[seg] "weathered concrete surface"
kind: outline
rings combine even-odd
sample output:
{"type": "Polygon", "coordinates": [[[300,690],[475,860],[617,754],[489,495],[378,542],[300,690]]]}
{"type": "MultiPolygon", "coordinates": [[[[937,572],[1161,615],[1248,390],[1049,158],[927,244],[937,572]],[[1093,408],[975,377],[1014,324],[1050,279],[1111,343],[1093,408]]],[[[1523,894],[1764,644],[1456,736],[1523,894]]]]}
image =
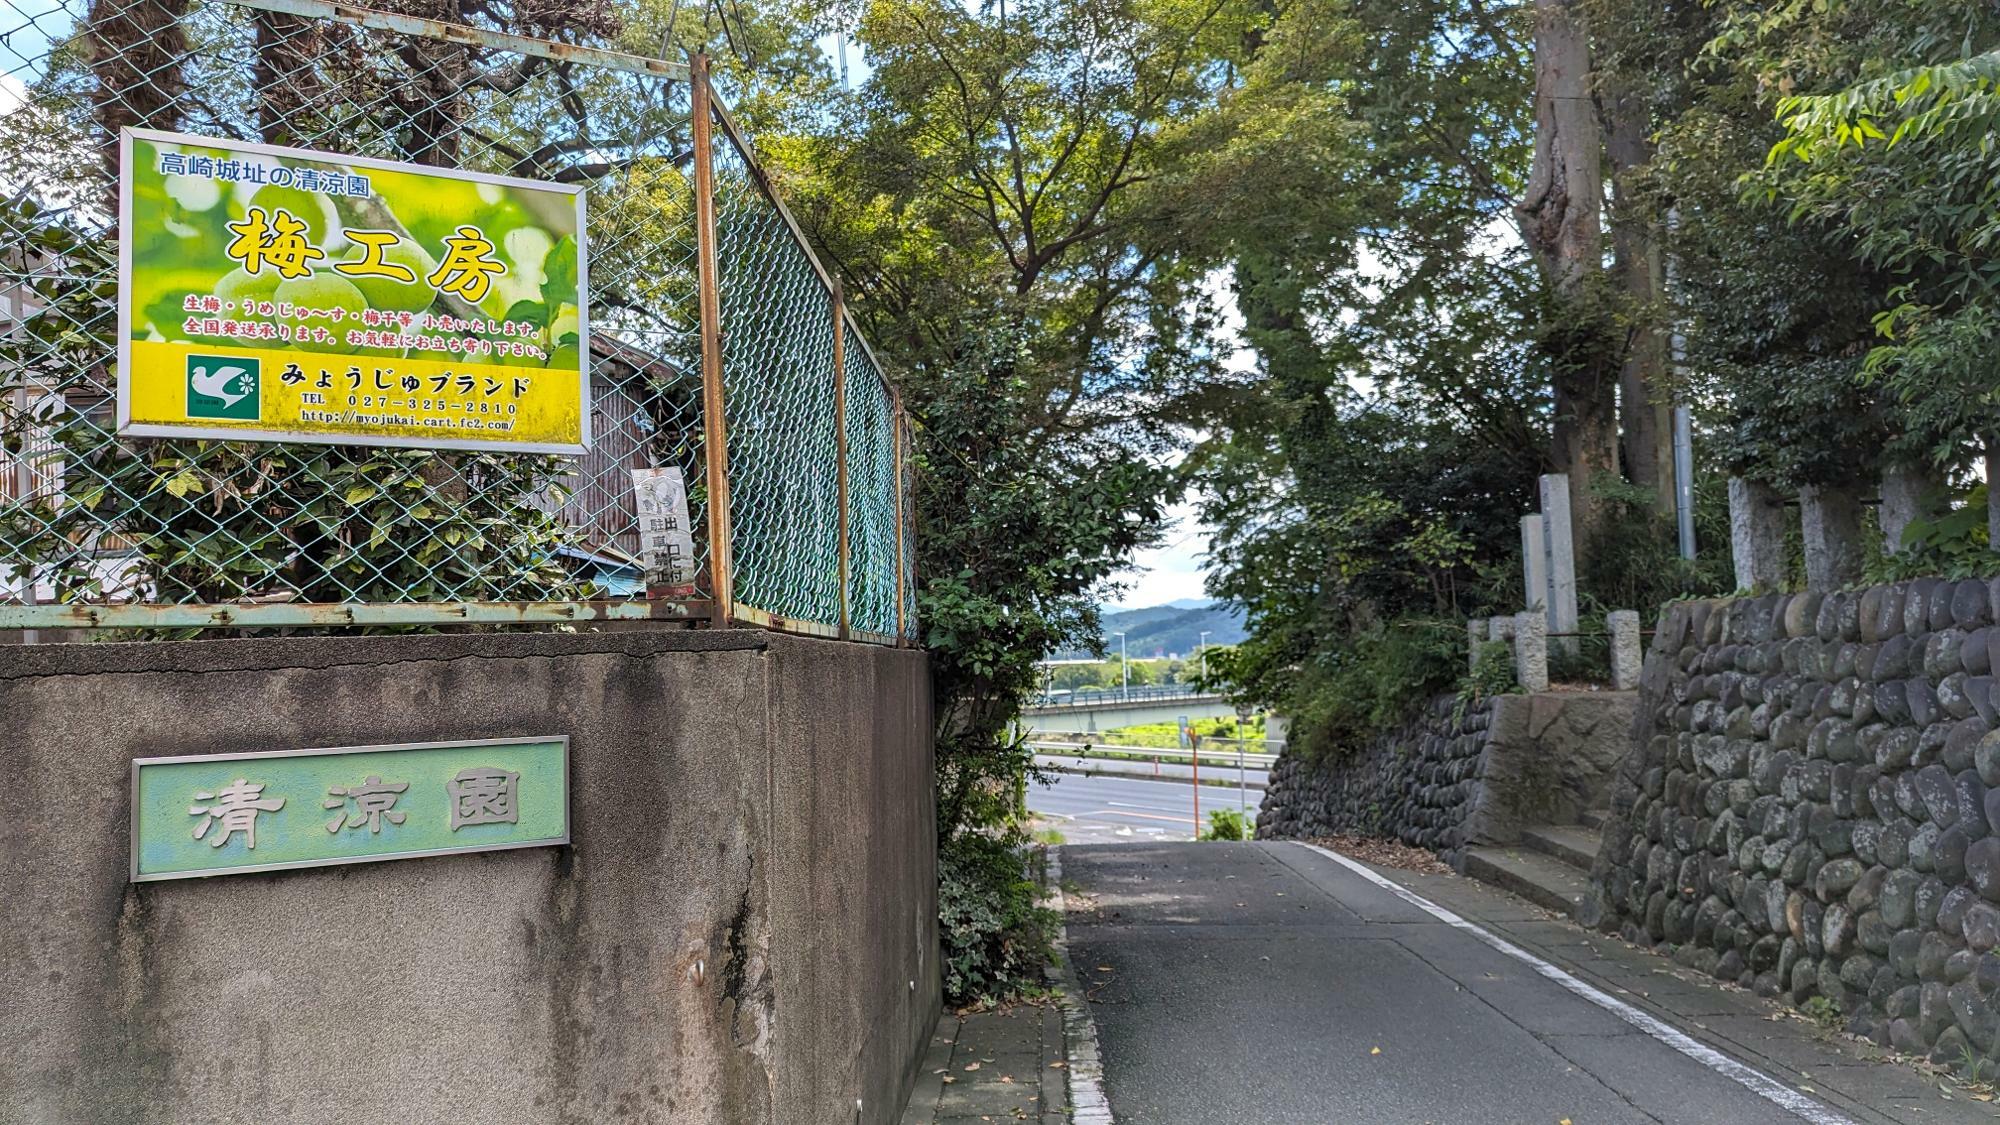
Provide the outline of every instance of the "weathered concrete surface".
{"type": "Polygon", "coordinates": [[[266,1122],[319,1119],[503,1122],[837,1122],[894,1120],[938,1005],[929,690],[921,654],[747,632],[666,632],[217,641],[17,648],[0,657],[0,710],[13,738],[0,764],[0,870],[9,940],[0,950],[0,1122],[266,1122]],[[137,885],[127,883],[128,760],[143,756],[560,733],[572,736],[573,846],[137,885]]]}
{"type": "Polygon", "coordinates": [[[1517,843],[1522,829],[1538,825],[1575,823],[1579,814],[1606,803],[1616,772],[1627,753],[1636,692],[1545,692],[1495,697],[1478,784],[1460,832],[1465,843],[1517,843]]]}

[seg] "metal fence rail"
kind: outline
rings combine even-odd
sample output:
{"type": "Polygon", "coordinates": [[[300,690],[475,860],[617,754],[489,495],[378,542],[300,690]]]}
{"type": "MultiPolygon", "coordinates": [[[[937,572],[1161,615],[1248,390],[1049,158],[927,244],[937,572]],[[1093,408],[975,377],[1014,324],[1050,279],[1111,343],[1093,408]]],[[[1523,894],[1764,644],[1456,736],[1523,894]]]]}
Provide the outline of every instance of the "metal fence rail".
{"type": "MultiPolygon", "coordinates": [[[[0,629],[380,626],[639,619],[737,621],[892,643],[915,633],[907,430],[896,396],[697,61],[691,66],[534,37],[560,31],[608,42],[611,26],[483,30],[305,0],[48,0],[0,17],[0,60],[19,96],[0,99],[0,629]],[[587,199],[592,448],[582,456],[119,436],[115,433],[117,253],[121,241],[184,233],[116,230],[117,138],[124,127],[145,127],[583,185],[587,199]],[[680,468],[695,530],[692,585],[648,585],[633,469],[680,468]]],[[[189,218],[239,213],[270,188],[226,184],[172,200],[189,218]]],[[[481,205],[470,195],[392,217],[419,243],[481,205]]],[[[540,328],[548,351],[575,340],[574,320],[549,307],[540,328]]],[[[510,246],[549,272],[579,268],[559,247],[510,246]]],[[[330,222],[347,219],[345,200],[313,200],[330,222]]]]}

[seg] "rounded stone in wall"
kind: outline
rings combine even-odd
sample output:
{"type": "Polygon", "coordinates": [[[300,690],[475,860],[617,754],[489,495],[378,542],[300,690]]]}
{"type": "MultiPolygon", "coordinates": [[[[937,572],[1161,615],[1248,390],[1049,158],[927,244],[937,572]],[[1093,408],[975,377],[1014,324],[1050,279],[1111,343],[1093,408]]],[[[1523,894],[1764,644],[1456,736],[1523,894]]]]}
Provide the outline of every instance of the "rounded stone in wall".
{"type": "Polygon", "coordinates": [[[1915,925],[1921,929],[1931,929],[1935,927],[1939,908],[1947,889],[1947,884],[1936,875],[1926,877],[1918,886],[1915,897],[1916,916],[1915,925]]]}
{"type": "Polygon", "coordinates": [[[1861,879],[1866,870],[1858,860],[1849,858],[1832,860],[1821,866],[1814,884],[1815,893],[1824,901],[1832,901],[1847,894],[1861,879]]]}
{"type": "Polygon", "coordinates": [[[1985,952],[2000,944],[2000,910],[1989,903],[1983,902],[1972,905],[1967,911],[1962,924],[1963,933],[1967,945],[1975,951],[1985,952]]]}
{"type": "Polygon", "coordinates": [[[1878,861],[1886,866],[1897,868],[1906,866],[1909,858],[1908,847],[1911,830],[1901,821],[1883,825],[1876,849],[1878,861]]]}
{"type": "Polygon", "coordinates": [[[1846,901],[1850,908],[1857,912],[1873,909],[1879,901],[1881,890],[1890,871],[1887,867],[1875,866],[1866,870],[1846,894],[1846,901]]]}
{"type": "Polygon", "coordinates": [[[1915,641],[1905,634],[1886,638],[1876,650],[1876,658],[1872,669],[1861,670],[1863,675],[1878,682],[1888,682],[1905,678],[1914,671],[1915,657],[1920,651],[1915,641]]]}
{"type": "Polygon", "coordinates": [[[1969,632],[1960,650],[1961,665],[1967,673],[1975,676],[1987,674],[1992,669],[1990,644],[1992,633],[1992,626],[1982,626],[1969,632]]]}
{"type": "Polygon", "coordinates": [[[1929,629],[1933,631],[1949,627],[1953,622],[1952,609],[1956,584],[1951,582],[1940,580],[1932,588],[1927,597],[1927,612],[1926,623],[1929,629]]]}
{"type": "Polygon", "coordinates": [[[1973,757],[1974,765],[1983,781],[1989,786],[2000,786],[2000,731],[1994,731],[1983,735],[1974,748],[1973,757]]]}
{"type": "MultiPolygon", "coordinates": [[[[1870,588],[1862,593],[1859,605],[1859,618],[1860,636],[1867,641],[1878,641],[1885,635],[1889,620],[1883,609],[1890,592],[1890,587],[1877,586],[1870,588]]],[[[1896,605],[1900,611],[1900,601],[1896,605]]]]}
{"type": "Polygon", "coordinates": [[[1990,830],[1984,815],[1985,785],[1976,772],[1970,769],[1963,769],[1954,776],[1955,796],[1959,811],[1955,826],[1967,834],[1968,840],[1976,840],[1989,834],[1990,830]]]}
{"type": "Polygon", "coordinates": [[[1909,849],[1910,867],[1919,872],[1928,873],[1936,870],[1937,852],[1942,830],[1934,823],[1922,823],[1911,835],[1909,849]]]}
{"type": "Polygon", "coordinates": [[[1928,727],[1937,721],[1943,711],[1938,706],[1938,692],[1925,677],[1911,677],[1902,682],[1902,698],[1911,722],[1921,727],[1928,727]]]}
{"type": "Polygon", "coordinates": [[[1970,907],[1979,901],[1979,895],[1971,888],[1964,885],[1946,889],[1937,913],[1936,924],[1941,933],[1955,937],[1963,936],[1963,920],[1970,907]]]}
{"type": "Polygon", "coordinates": [[[1915,772],[1906,771],[1895,776],[1893,780],[1894,805],[1901,814],[1913,821],[1921,820],[1926,814],[1922,798],[1917,786],[1915,772]]]}
{"type": "Polygon", "coordinates": [[[1966,877],[1980,896],[1990,902],[2000,902],[2000,837],[1989,836],[1967,846],[1964,858],[1966,877]]]}
{"type": "Polygon", "coordinates": [[[1916,872],[1906,869],[1893,871],[1884,882],[1877,906],[1881,919],[1894,929],[1906,928],[1913,924],[1915,917],[1915,896],[1917,888],[1922,880],[1916,872]]]}
{"type": "Polygon", "coordinates": [[[1954,584],[1950,608],[1951,620],[1960,627],[1968,629],[1991,624],[1995,621],[1991,592],[1987,581],[1979,579],[1964,579],[1954,584]]]}
{"type": "Polygon", "coordinates": [[[1961,664],[1961,653],[1969,635],[1964,630],[1955,628],[1946,628],[1927,636],[1923,644],[1921,669],[1923,674],[1935,681],[1963,670],[1961,664]]]}
{"type": "Polygon", "coordinates": [[[1966,879],[1965,857],[1970,841],[1964,831],[1955,827],[1939,833],[1933,850],[1932,867],[1939,879],[1951,883],[1959,883],[1966,879]]]}
{"type": "Polygon", "coordinates": [[[1974,767],[1977,743],[1990,729],[1989,725],[1982,717],[1974,716],[1955,723],[1947,733],[1945,747],[1940,759],[1955,772],[1974,767]]]}

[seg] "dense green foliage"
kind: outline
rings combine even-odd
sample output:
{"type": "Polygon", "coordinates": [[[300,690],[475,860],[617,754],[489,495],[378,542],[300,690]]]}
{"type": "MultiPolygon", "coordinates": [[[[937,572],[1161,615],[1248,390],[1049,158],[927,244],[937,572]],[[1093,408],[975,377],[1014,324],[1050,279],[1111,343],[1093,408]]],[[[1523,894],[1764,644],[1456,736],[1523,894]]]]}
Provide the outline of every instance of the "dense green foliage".
{"type": "Polygon", "coordinates": [[[1052,909],[1040,905],[1041,890],[1024,869],[1021,848],[1012,840],[984,833],[958,833],[941,840],[939,854],[939,913],[944,992],[955,1003],[976,1003],[1011,996],[1034,987],[1052,954],[1051,932],[1059,920],[1052,909]]]}
{"type": "Polygon", "coordinates": [[[1240,810],[1226,809],[1211,809],[1208,815],[1209,826],[1199,832],[1199,839],[1207,841],[1243,841],[1250,838],[1248,822],[1240,810]]]}

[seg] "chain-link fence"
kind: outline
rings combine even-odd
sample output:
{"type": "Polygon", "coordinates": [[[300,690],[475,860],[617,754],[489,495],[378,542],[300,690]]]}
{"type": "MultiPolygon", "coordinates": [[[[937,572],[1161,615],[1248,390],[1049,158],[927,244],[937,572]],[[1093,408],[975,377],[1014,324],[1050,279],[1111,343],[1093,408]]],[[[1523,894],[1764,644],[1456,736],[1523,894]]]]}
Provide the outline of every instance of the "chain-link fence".
{"type": "MultiPolygon", "coordinates": [[[[735,620],[888,641],[914,635],[904,428],[893,393],[722,107],[708,95],[705,69],[531,36],[603,39],[611,30],[560,4],[511,35],[306,0],[25,0],[0,22],[0,302],[0,628],[422,625],[632,619],[735,620]],[[591,447],[577,457],[482,450],[119,436],[118,428],[119,248],[172,240],[241,216],[274,186],[224,181],[170,192],[168,230],[118,230],[119,134],[131,126],[581,186],[586,196],[588,309],[523,303],[543,356],[574,352],[587,321],[591,447]],[[665,581],[654,565],[658,517],[641,515],[634,477],[676,468],[684,481],[694,556],[665,581]]],[[[480,208],[485,196],[362,216],[425,243],[467,220],[492,230],[520,273],[550,277],[580,265],[480,208]]],[[[313,200],[331,231],[360,224],[350,199],[313,200]]],[[[129,339],[178,309],[135,313],[129,339]]]]}

